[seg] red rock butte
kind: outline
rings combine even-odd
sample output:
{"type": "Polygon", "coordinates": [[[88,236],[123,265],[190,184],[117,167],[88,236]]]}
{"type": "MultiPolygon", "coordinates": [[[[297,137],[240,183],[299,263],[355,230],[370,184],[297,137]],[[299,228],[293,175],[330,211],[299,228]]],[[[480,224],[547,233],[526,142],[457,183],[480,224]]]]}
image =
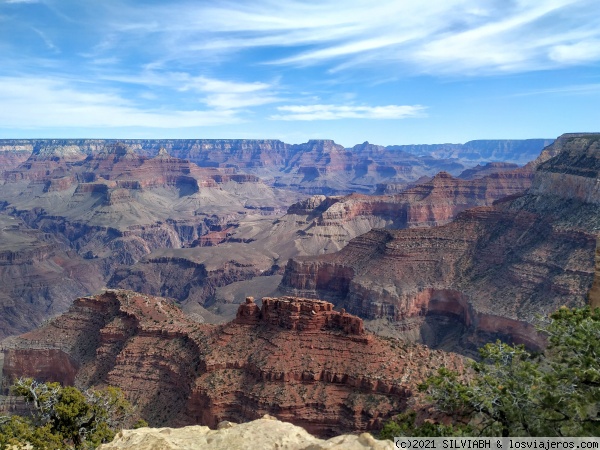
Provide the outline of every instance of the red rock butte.
{"type": "Polygon", "coordinates": [[[359,317],[346,313],[344,309],[338,312],[333,310],[334,306],[332,303],[320,300],[300,298],[287,296],[276,298],[263,297],[261,309],[254,302],[254,297],[246,297],[246,303],[239,306],[235,322],[239,324],[247,324],[254,325],[262,322],[292,330],[305,331],[312,331],[332,329],[341,330],[348,334],[369,337],[365,334],[363,322],[359,317]]]}
{"type": "Polygon", "coordinates": [[[331,436],[345,432],[378,429],[386,419],[418,404],[417,386],[442,365],[460,371],[464,370],[464,359],[457,355],[366,333],[363,329],[361,319],[341,311],[333,311],[332,303],[291,297],[263,299],[262,309],[250,298],[240,307],[236,320],[222,325],[199,324],[189,319],[173,304],[165,299],[123,290],[109,290],[99,295],[77,299],[68,311],[37,330],[3,342],[4,362],[2,374],[4,392],[11,381],[21,376],[33,377],[41,381],[54,380],[80,387],[111,385],[120,387],[151,426],[180,426],[198,424],[214,427],[221,421],[245,422],[269,414],[303,427],[319,436],[331,436]]]}

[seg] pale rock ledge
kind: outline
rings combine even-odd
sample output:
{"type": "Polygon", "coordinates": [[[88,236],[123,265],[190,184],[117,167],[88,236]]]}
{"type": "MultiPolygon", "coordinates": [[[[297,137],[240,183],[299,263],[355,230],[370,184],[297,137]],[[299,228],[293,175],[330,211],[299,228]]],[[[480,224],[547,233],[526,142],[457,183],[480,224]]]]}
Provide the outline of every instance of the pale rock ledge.
{"type": "Polygon", "coordinates": [[[376,450],[384,450],[393,449],[393,442],[376,440],[369,432],[358,435],[342,435],[325,440],[314,437],[302,428],[286,422],[282,422],[270,416],[266,415],[259,419],[241,424],[234,424],[230,422],[222,422],[216,431],[204,426],[189,426],[181,428],[142,428],[134,430],[124,430],[118,433],[113,442],[99,446],[99,450],[124,449],[147,450],[197,450],[226,449],[230,450],[241,449],[314,450],[328,449],[361,450],[369,449],[376,450]]]}

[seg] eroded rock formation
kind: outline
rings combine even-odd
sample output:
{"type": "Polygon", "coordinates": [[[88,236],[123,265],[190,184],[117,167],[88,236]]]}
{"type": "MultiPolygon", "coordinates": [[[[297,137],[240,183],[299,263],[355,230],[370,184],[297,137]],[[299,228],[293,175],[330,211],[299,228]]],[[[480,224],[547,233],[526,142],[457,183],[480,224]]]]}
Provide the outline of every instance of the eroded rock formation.
{"type": "Polygon", "coordinates": [[[430,344],[448,348],[474,349],[480,342],[499,336],[536,346],[536,339],[530,324],[536,314],[546,314],[562,305],[579,306],[584,304],[593,279],[596,236],[600,227],[600,194],[598,190],[600,151],[598,134],[561,136],[547,153],[558,154],[539,166],[531,188],[525,195],[505,199],[494,206],[469,209],[458,215],[457,219],[444,226],[426,229],[398,230],[375,230],[356,238],[338,253],[316,257],[297,258],[289,262],[282,283],[284,292],[330,299],[350,312],[369,319],[390,318],[407,335],[430,344]],[[457,326],[465,329],[448,341],[449,333],[455,333],[457,326]]]}
{"type": "Polygon", "coordinates": [[[343,311],[334,311],[331,303],[295,298],[265,298],[260,309],[250,297],[240,308],[235,321],[219,326],[198,324],[190,320],[174,305],[163,299],[128,291],[107,291],[99,296],[78,298],[67,312],[41,328],[4,342],[3,387],[18,376],[31,376],[41,380],[55,379],[82,387],[109,384],[121,387],[153,426],[199,424],[214,427],[221,421],[245,422],[269,414],[303,427],[320,436],[330,436],[345,432],[377,429],[385,418],[406,408],[413,401],[416,385],[441,365],[463,370],[463,359],[455,355],[365,333],[360,319],[343,311]]]}
{"type": "MultiPolygon", "coordinates": [[[[460,212],[470,207],[491,204],[499,198],[524,192],[530,185],[533,174],[532,170],[519,169],[501,174],[495,174],[476,180],[461,180],[443,172],[426,182],[395,195],[370,196],[358,194],[340,197],[312,196],[290,206],[286,215],[273,221],[267,217],[262,220],[246,221],[237,227],[209,233],[199,238],[194,247],[217,246],[213,248],[171,249],[167,251],[157,250],[131,266],[115,271],[107,286],[134,290],[156,295],[168,295],[184,303],[197,302],[204,306],[215,300],[218,304],[212,309],[220,307],[217,289],[233,282],[241,282],[260,276],[282,274],[284,262],[292,257],[334,252],[340,250],[353,238],[376,228],[399,229],[446,224],[460,212]]],[[[271,291],[275,291],[278,280],[273,279],[271,291]]]]}
{"type": "MultiPolygon", "coordinates": [[[[365,143],[346,149],[330,140],[314,140],[306,143],[292,145],[276,140],[175,140],[127,140],[121,141],[139,155],[155,157],[163,147],[173,157],[188,160],[202,167],[229,168],[243,173],[255,175],[272,184],[296,189],[307,194],[322,194],[333,195],[354,192],[368,193],[373,191],[377,183],[404,183],[413,182],[424,175],[431,176],[442,170],[457,174],[467,167],[485,161],[508,161],[523,164],[534,158],[544,146],[550,144],[552,140],[496,141],[474,141],[464,144],[445,144],[425,146],[382,146],[365,143]]],[[[73,156],[75,152],[86,156],[102,153],[119,142],[115,140],[80,139],[76,140],[0,140],[0,150],[4,149],[8,152],[22,151],[42,155],[58,155],[73,156]]]]}
{"type": "Polygon", "coordinates": [[[6,313],[0,320],[0,336],[31,329],[45,319],[65,310],[73,297],[94,291],[103,286],[123,267],[130,266],[155,250],[198,246],[212,241],[202,237],[210,233],[225,234],[249,216],[260,217],[282,213],[297,196],[270,188],[253,175],[236,173],[230,168],[201,168],[190,162],[172,157],[164,149],[152,158],[135,153],[133,149],[121,143],[115,143],[88,154],[78,146],[63,143],[36,146],[27,161],[2,175],[4,182],[0,190],[0,208],[11,230],[20,229],[3,235],[6,239],[0,281],[5,287],[0,295],[0,306],[6,313]],[[27,235],[39,242],[33,245],[27,235]],[[33,251],[36,257],[28,257],[33,251]]]}

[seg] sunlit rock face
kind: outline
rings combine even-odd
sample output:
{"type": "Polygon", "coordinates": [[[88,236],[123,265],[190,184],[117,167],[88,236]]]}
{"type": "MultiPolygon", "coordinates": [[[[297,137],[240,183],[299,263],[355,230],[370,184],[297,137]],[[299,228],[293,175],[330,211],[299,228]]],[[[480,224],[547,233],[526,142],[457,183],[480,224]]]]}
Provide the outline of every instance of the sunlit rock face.
{"type": "Polygon", "coordinates": [[[214,427],[223,420],[243,422],[269,414],[303,427],[319,436],[378,429],[387,418],[406,409],[409,402],[415,407],[417,385],[441,365],[463,371],[464,359],[457,355],[378,336],[365,332],[362,320],[342,310],[336,312],[330,302],[291,297],[263,298],[260,308],[251,296],[239,307],[236,320],[222,325],[197,324],[187,317],[173,304],[165,299],[123,290],[111,290],[95,296],[78,298],[68,311],[41,328],[4,342],[4,389],[15,377],[28,376],[43,380],[56,380],[82,387],[108,384],[120,387],[152,426],[176,426],[198,424],[214,427]]]}
{"type": "Polygon", "coordinates": [[[281,287],[286,292],[329,299],[350,312],[369,319],[388,318],[396,323],[396,328],[415,339],[435,345],[469,351],[490,338],[503,337],[535,347],[541,344],[530,325],[536,314],[546,314],[562,305],[583,306],[593,280],[596,236],[600,226],[597,161],[600,156],[599,134],[564,135],[542,154],[530,190],[523,195],[505,199],[492,206],[469,209],[459,214],[454,221],[440,227],[405,230],[375,230],[354,239],[340,252],[315,258],[296,258],[288,263],[281,287]],[[464,330],[451,340],[443,338],[457,329],[464,330]]]}

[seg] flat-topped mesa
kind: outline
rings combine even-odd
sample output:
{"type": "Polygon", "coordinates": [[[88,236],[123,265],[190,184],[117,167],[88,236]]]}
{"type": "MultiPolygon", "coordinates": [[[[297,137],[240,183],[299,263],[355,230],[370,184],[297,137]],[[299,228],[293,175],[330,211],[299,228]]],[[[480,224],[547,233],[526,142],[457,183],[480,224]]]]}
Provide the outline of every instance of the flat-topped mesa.
{"type": "Polygon", "coordinates": [[[334,305],[326,301],[287,296],[278,298],[263,297],[261,309],[255,304],[253,297],[247,297],[245,303],[239,306],[235,322],[239,324],[255,325],[262,322],[288,329],[300,331],[317,331],[329,329],[340,330],[347,334],[361,336],[365,334],[363,322],[359,317],[346,313],[344,309],[338,312],[333,310],[334,305]]]}

